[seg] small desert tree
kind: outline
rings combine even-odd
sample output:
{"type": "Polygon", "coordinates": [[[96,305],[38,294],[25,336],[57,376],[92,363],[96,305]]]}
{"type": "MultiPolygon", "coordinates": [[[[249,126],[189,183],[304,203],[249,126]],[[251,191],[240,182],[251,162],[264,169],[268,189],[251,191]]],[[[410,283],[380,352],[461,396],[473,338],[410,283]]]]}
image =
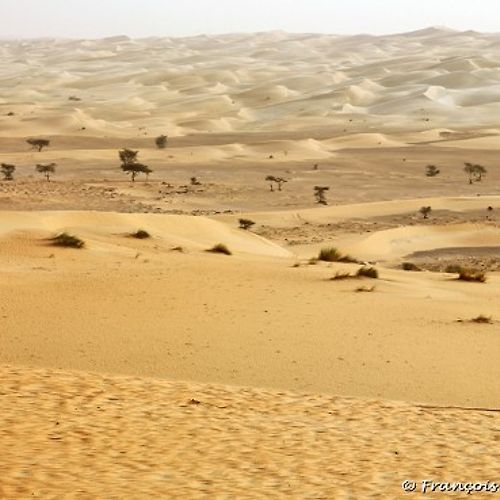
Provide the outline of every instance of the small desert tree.
{"type": "Polygon", "coordinates": [[[56,164],[55,163],[51,163],[49,164],[37,164],[36,167],[36,171],[44,175],[45,178],[47,182],[51,182],[50,181],[51,174],[55,173],[56,164]]]}
{"type": "Polygon", "coordinates": [[[155,139],[155,143],[158,149],[162,149],[166,148],[168,141],[168,137],[165,135],[160,135],[155,139]]]}
{"type": "Polygon", "coordinates": [[[137,157],[139,152],[128,149],[124,149],[119,151],[119,157],[122,163],[120,168],[125,172],[131,175],[132,182],[135,182],[135,179],[138,174],[143,173],[146,175],[147,180],[149,175],[153,171],[148,166],[137,161],[137,157]]]}
{"type": "Polygon", "coordinates": [[[424,219],[428,219],[428,217],[432,210],[431,206],[424,206],[420,208],[419,212],[422,214],[424,219]]]}
{"type": "Polygon", "coordinates": [[[272,183],[276,182],[276,177],[271,175],[267,175],[269,176],[266,176],[265,180],[269,182],[270,184],[270,190],[271,192],[274,191],[274,184],[272,183]]]}
{"type": "Polygon", "coordinates": [[[440,174],[440,170],[434,165],[428,165],[426,168],[426,176],[430,177],[434,177],[440,174]]]}
{"type": "Polygon", "coordinates": [[[126,164],[133,163],[137,162],[137,158],[139,151],[134,151],[126,148],[119,151],[119,157],[122,163],[122,164],[126,164]]]}
{"type": "Polygon", "coordinates": [[[274,192],[274,184],[275,182],[278,186],[278,190],[281,191],[282,189],[282,184],[289,182],[285,179],[280,177],[271,176],[273,175],[267,175],[265,179],[266,181],[270,182],[270,190],[274,192]]]}
{"type": "Polygon", "coordinates": [[[474,181],[478,182],[482,181],[482,177],[487,174],[487,169],[483,166],[478,164],[474,164],[467,162],[465,165],[464,170],[468,176],[469,180],[469,184],[473,184],[474,181]]]}
{"type": "Polygon", "coordinates": [[[135,182],[135,179],[138,174],[143,173],[146,175],[146,180],[148,179],[149,175],[152,171],[148,166],[141,163],[136,162],[134,163],[122,164],[121,167],[123,171],[131,175],[132,182],[135,182]]]}
{"type": "Polygon", "coordinates": [[[15,165],[3,163],[2,162],[0,170],[4,177],[4,180],[9,181],[13,180],[13,175],[16,169],[15,165]]]}
{"type": "Polygon", "coordinates": [[[33,147],[33,148],[37,148],[40,153],[44,147],[48,147],[50,144],[50,140],[42,139],[34,139],[30,138],[25,141],[33,147]]]}
{"type": "Polygon", "coordinates": [[[255,226],[255,222],[249,219],[248,219],[243,218],[239,219],[239,227],[242,229],[246,230],[250,229],[254,224],[255,226]]]}
{"type": "Polygon", "coordinates": [[[475,170],[475,173],[476,181],[481,183],[483,175],[486,175],[487,171],[487,170],[484,166],[480,165],[476,165],[474,166],[475,170]]]}
{"type": "Polygon", "coordinates": [[[314,189],[314,195],[316,198],[317,203],[325,205],[329,204],[327,202],[325,193],[331,189],[327,186],[315,186],[314,189]]]}
{"type": "Polygon", "coordinates": [[[278,190],[281,191],[282,189],[282,185],[287,182],[289,182],[285,179],[280,177],[276,177],[278,178],[275,178],[275,181],[278,185],[278,190]]]}

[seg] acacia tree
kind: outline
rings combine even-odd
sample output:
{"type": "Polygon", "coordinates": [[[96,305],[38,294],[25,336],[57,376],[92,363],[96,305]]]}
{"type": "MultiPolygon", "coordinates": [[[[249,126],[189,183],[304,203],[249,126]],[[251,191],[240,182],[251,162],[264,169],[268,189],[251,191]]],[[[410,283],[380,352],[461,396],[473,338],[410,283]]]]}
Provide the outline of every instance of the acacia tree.
{"type": "Polygon", "coordinates": [[[160,135],[155,139],[155,143],[158,149],[162,149],[166,148],[168,141],[168,137],[165,135],[160,135]]]}
{"type": "Polygon", "coordinates": [[[481,183],[483,175],[486,175],[487,171],[487,170],[484,166],[478,165],[476,165],[474,166],[475,170],[475,173],[476,181],[481,183]]]}
{"type": "Polygon", "coordinates": [[[314,189],[314,195],[316,198],[317,203],[325,205],[329,204],[327,202],[325,193],[331,189],[327,186],[315,186],[314,189]]]}
{"type": "Polygon", "coordinates": [[[280,177],[276,177],[278,178],[275,178],[275,182],[278,184],[278,190],[281,191],[282,189],[282,184],[289,182],[285,179],[280,177]]]}
{"type": "Polygon", "coordinates": [[[272,183],[276,183],[278,186],[278,191],[282,191],[282,184],[289,182],[285,179],[280,177],[271,176],[273,175],[269,175],[264,179],[269,182],[270,182],[270,190],[274,192],[274,184],[272,183]]]}
{"type": "Polygon", "coordinates": [[[31,138],[26,140],[26,142],[32,146],[33,148],[37,148],[40,153],[44,147],[48,147],[50,144],[50,140],[44,139],[35,139],[31,138]]]}
{"type": "Polygon", "coordinates": [[[52,163],[48,164],[37,164],[36,167],[36,171],[44,175],[45,178],[47,182],[50,182],[50,178],[51,174],[55,173],[55,169],[57,165],[55,163],[52,163]]]}
{"type": "Polygon", "coordinates": [[[14,173],[16,169],[15,165],[3,163],[2,162],[0,170],[4,177],[4,180],[9,181],[13,180],[13,173],[14,173]]]}
{"type": "Polygon", "coordinates": [[[473,181],[478,182],[482,181],[482,177],[487,174],[487,169],[483,166],[478,164],[474,164],[467,162],[465,165],[464,170],[467,174],[469,179],[469,184],[473,184],[473,181]]]}
{"type": "Polygon", "coordinates": [[[119,151],[119,157],[122,163],[120,168],[125,172],[131,175],[132,182],[136,182],[135,181],[136,176],[140,173],[144,173],[146,176],[146,180],[148,179],[149,175],[153,171],[148,166],[137,161],[137,157],[139,152],[128,149],[124,149],[119,151]]]}
{"type": "Polygon", "coordinates": [[[264,179],[270,183],[270,190],[271,192],[274,191],[274,184],[272,183],[276,182],[276,177],[272,176],[273,175],[269,175],[264,179]]]}

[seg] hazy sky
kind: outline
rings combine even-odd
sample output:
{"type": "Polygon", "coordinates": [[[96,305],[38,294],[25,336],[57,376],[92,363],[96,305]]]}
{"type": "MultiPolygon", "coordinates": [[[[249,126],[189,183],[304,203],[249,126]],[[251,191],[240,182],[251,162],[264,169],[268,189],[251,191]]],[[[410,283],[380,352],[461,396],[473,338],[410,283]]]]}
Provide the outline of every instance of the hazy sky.
{"type": "Polygon", "coordinates": [[[205,33],[249,32],[271,30],[282,30],[294,32],[349,33],[390,33],[414,30],[432,25],[445,25],[456,29],[500,32],[500,0],[44,0],[0,0],[0,37],[84,37],[93,38],[124,34],[135,37],[152,36],[180,36],[205,33]]]}

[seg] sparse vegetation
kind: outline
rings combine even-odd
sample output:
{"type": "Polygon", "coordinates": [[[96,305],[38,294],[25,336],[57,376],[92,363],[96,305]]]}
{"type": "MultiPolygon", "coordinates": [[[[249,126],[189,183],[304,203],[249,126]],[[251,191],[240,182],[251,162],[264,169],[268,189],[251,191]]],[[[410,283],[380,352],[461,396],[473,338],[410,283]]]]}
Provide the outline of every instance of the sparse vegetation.
{"type": "Polygon", "coordinates": [[[148,166],[137,161],[138,151],[128,149],[124,149],[119,151],[119,157],[122,163],[120,168],[125,172],[131,175],[132,182],[135,182],[135,179],[138,174],[143,173],[146,175],[146,180],[148,179],[149,175],[152,171],[148,166]]]}
{"type": "Polygon", "coordinates": [[[362,286],[355,289],[356,294],[357,293],[367,293],[374,292],[376,289],[376,287],[374,286],[369,287],[365,286],[362,286]]]}
{"type": "Polygon", "coordinates": [[[44,176],[47,182],[50,182],[51,175],[55,173],[55,170],[57,165],[55,163],[52,163],[48,164],[37,164],[36,167],[36,171],[44,176]]]}
{"type": "Polygon", "coordinates": [[[475,270],[471,269],[461,268],[459,272],[458,280],[462,281],[471,282],[478,282],[482,283],[486,282],[486,276],[484,272],[480,270],[475,270]]]}
{"type": "Polygon", "coordinates": [[[486,275],[484,271],[480,270],[465,268],[461,266],[457,265],[450,265],[446,267],[445,272],[451,274],[458,274],[458,280],[462,281],[471,282],[478,282],[482,283],[486,282],[486,275]]]}
{"type": "Polygon", "coordinates": [[[155,139],[155,143],[158,149],[164,149],[167,147],[168,141],[168,137],[165,135],[160,135],[155,139]]]}
{"type": "Polygon", "coordinates": [[[470,321],[474,323],[483,324],[492,324],[493,322],[491,317],[489,317],[482,315],[480,315],[476,317],[471,319],[470,321]]]}
{"type": "Polygon", "coordinates": [[[16,169],[16,166],[11,164],[2,163],[0,167],[0,170],[3,176],[4,176],[4,180],[8,181],[12,181],[14,179],[13,175],[16,169]]]}
{"type": "Polygon", "coordinates": [[[327,262],[336,262],[353,263],[357,263],[357,260],[347,255],[343,255],[337,248],[333,247],[329,247],[327,248],[322,248],[318,256],[317,260],[327,262]]]}
{"type": "Polygon", "coordinates": [[[440,170],[434,165],[428,165],[426,168],[426,176],[429,177],[434,177],[440,174],[440,170]]]}
{"type": "Polygon", "coordinates": [[[244,230],[249,230],[254,224],[255,226],[255,222],[249,219],[241,218],[239,220],[239,227],[244,230]]]}
{"type": "Polygon", "coordinates": [[[85,242],[79,238],[64,232],[50,239],[52,245],[62,247],[81,249],[85,246],[85,242]]]}
{"type": "Polygon", "coordinates": [[[224,254],[225,255],[232,255],[232,253],[227,247],[227,246],[221,243],[220,243],[218,244],[217,244],[213,247],[212,248],[207,250],[207,252],[224,254]]]}
{"type": "Polygon", "coordinates": [[[445,272],[449,274],[458,274],[462,271],[462,267],[458,265],[454,264],[450,264],[445,268],[445,272]]]}
{"type": "Polygon", "coordinates": [[[316,203],[326,205],[328,204],[327,202],[325,193],[331,189],[327,186],[315,186],[314,189],[314,195],[316,199],[316,203]]]}
{"type": "Polygon", "coordinates": [[[40,153],[44,147],[48,147],[50,144],[50,140],[44,139],[35,139],[31,138],[26,140],[26,142],[34,148],[38,149],[40,153]]]}
{"type": "Polygon", "coordinates": [[[420,272],[422,269],[413,263],[409,262],[405,262],[403,263],[402,264],[402,268],[405,272],[406,271],[420,272]]]}
{"type": "Polygon", "coordinates": [[[269,175],[264,179],[270,183],[270,191],[274,191],[274,184],[275,182],[278,186],[278,191],[282,191],[282,185],[287,182],[289,182],[285,179],[280,177],[276,177],[271,175],[269,175]]]}
{"type": "Polygon", "coordinates": [[[373,279],[377,279],[379,278],[379,274],[376,268],[369,266],[363,266],[357,271],[356,276],[359,277],[364,277],[373,279]]]}
{"type": "Polygon", "coordinates": [[[478,164],[474,164],[467,162],[465,164],[464,170],[468,176],[469,184],[473,184],[473,182],[481,182],[483,176],[487,174],[487,169],[483,166],[478,164]]]}
{"type": "Polygon", "coordinates": [[[131,233],[131,236],[137,239],[146,239],[151,238],[151,237],[150,233],[145,230],[141,229],[140,229],[133,233],[131,233]]]}
{"type": "Polygon", "coordinates": [[[430,206],[422,206],[419,211],[422,215],[424,219],[428,219],[429,216],[432,211],[432,207],[430,206]]]}

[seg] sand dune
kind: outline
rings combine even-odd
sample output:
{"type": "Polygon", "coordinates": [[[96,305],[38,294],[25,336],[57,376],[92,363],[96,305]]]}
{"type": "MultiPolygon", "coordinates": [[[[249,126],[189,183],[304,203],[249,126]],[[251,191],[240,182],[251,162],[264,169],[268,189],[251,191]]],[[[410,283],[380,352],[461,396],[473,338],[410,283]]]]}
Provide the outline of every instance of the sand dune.
{"type": "MultiPolygon", "coordinates": [[[[408,113],[424,108],[436,127],[446,125],[447,117],[442,114],[441,106],[454,107],[454,123],[470,123],[467,108],[475,107],[474,123],[476,127],[494,124],[500,77],[498,55],[500,44],[498,36],[471,32],[461,33],[438,28],[432,31],[383,37],[365,36],[289,35],[281,32],[278,38],[265,33],[250,37],[241,35],[194,37],[184,39],[154,38],[139,40],[117,38],[85,41],[60,40],[2,41],[0,47],[3,56],[0,65],[0,91],[2,98],[1,134],[49,133],[43,126],[49,113],[65,108],[72,115],[71,108],[81,113],[78,124],[71,120],[51,123],[54,135],[72,134],[82,127],[93,128],[92,120],[105,121],[107,134],[125,137],[134,129],[134,119],[143,118],[143,124],[153,135],[166,130],[148,111],[167,117],[173,133],[232,131],[266,127],[277,104],[289,108],[290,113],[281,112],[273,126],[288,126],[296,99],[302,99],[305,106],[318,95],[330,95],[323,107],[379,117],[378,126],[385,130],[402,120],[417,130],[422,124],[408,113]],[[230,119],[244,108],[246,119],[235,121],[230,119]],[[156,88],[159,92],[152,101],[147,96],[150,88],[156,88]],[[199,118],[197,123],[187,121],[186,112],[199,118]],[[468,46],[467,57],[462,54],[463,42],[468,46]],[[67,100],[73,95],[81,99],[78,103],[67,100]],[[255,115],[251,112],[264,109],[270,112],[255,115]],[[8,111],[16,112],[16,116],[6,117],[8,111]],[[147,50],[151,58],[140,57],[147,50]]],[[[323,120],[317,124],[323,128],[339,125],[338,117],[322,113],[318,108],[313,114],[323,120]]]]}
{"type": "Polygon", "coordinates": [[[11,233],[20,231],[25,232],[42,231],[52,235],[62,232],[71,232],[90,238],[102,235],[108,236],[113,234],[124,235],[130,234],[138,229],[145,228],[164,243],[173,246],[185,246],[186,248],[207,249],[218,243],[223,243],[229,246],[233,251],[279,257],[289,257],[290,253],[276,245],[254,234],[235,229],[231,229],[222,223],[202,217],[170,216],[164,216],[152,214],[118,214],[99,212],[95,213],[87,212],[23,212],[10,212],[0,217],[0,236],[7,236],[11,233]]]}

